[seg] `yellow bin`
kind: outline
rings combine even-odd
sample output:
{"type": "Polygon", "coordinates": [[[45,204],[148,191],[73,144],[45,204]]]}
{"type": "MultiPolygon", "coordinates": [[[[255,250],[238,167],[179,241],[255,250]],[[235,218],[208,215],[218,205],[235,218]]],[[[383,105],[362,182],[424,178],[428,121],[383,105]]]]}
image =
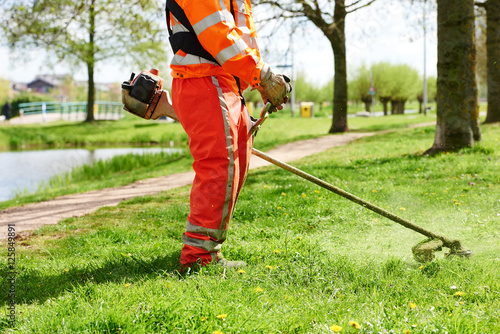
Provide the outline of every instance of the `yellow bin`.
{"type": "Polygon", "coordinates": [[[303,102],[300,104],[301,116],[301,117],[305,118],[309,118],[313,117],[314,102],[303,102]]]}

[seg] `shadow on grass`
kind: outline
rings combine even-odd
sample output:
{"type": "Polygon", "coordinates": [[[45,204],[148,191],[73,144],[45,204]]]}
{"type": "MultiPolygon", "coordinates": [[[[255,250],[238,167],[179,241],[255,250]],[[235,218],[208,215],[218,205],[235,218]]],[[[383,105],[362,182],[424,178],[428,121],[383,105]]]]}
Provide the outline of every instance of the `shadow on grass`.
{"type": "MultiPolygon", "coordinates": [[[[105,262],[100,266],[91,261],[87,264],[85,268],[73,269],[69,269],[55,275],[43,275],[37,270],[30,270],[15,277],[16,304],[31,304],[35,302],[42,303],[51,298],[55,298],[63,293],[72,291],[78,286],[84,285],[88,283],[100,284],[105,283],[117,283],[161,276],[171,276],[184,277],[179,272],[179,267],[180,249],[164,256],[144,260],[131,256],[126,256],[105,262]]],[[[6,306],[10,304],[10,299],[7,295],[8,289],[10,285],[8,271],[3,268],[0,272],[3,278],[1,293],[0,291],[1,306],[6,306]]]]}

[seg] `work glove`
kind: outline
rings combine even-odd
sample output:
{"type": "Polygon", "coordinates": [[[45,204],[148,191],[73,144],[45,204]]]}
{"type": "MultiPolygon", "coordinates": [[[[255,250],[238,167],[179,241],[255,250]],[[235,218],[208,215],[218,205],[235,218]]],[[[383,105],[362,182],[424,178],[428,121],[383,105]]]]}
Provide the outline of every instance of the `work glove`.
{"type": "Polygon", "coordinates": [[[281,74],[277,74],[273,73],[269,65],[265,64],[261,71],[261,79],[260,83],[257,87],[257,89],[260,93],[264,102],[270,102],[278,109],[282,110],[282,104],[286,103],[288,100],[287,94],[291,92],[292,89],[289,78],[281,74]]]}

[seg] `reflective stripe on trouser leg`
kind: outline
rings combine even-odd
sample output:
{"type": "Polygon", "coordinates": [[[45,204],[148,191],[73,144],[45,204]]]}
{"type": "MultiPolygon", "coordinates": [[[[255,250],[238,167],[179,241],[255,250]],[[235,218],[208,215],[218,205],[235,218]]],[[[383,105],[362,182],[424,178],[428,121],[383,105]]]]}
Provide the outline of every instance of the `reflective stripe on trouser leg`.
{"type": "Polygon", "coordinates": [[[251,148],[251,138],[248,134],[250,122],[246,108],[242,105],[241,100],[228,88],[227,77],[208,77],[193,79],[174,79],[172,92],[175,109],[180,121],[189,137],[190,149],[194,159],[193,167],[196,173],[191,193],[191,209],[188,217],[187,230],[183,237],[184,246],[180,263],[190,263],[200,259],[204,262],[209,262],[213,259],[221,244],[226,238],[228,225],[239,191],[246,176],[251,148]]]}

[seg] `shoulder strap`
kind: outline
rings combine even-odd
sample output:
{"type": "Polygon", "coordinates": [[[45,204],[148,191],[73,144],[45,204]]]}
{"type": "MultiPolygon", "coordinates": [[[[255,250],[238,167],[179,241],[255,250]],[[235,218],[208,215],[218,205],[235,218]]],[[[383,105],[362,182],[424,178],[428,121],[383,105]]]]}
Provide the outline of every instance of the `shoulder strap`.
{"type": "Polygon", "coordinates": [[[175,54],[180,49],[185,52],[196,55],[217,63],[217,60],[207,51],[203,47],[199,41],[193,28],[182,8],[177,3],[175,0],[166,0],[166,15],[167,25],[170,37],[169,38],[170,43],[175,54]],[[187,28],[189,32],[180,32],[173,34],[172,30],[170,27],[170,13],[186,28],[187,28]]]}

